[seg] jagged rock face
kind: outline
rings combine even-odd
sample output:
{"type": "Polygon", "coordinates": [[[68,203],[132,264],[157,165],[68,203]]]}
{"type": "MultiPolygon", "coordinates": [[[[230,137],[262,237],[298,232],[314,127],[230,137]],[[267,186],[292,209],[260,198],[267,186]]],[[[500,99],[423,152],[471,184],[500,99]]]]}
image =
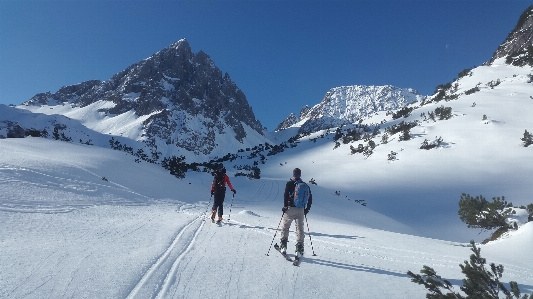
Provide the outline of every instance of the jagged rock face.
{"type": "Polygon", "coordinates": [[[301,109],[300,112],[300,119],[305,118],[307,115],[311,110],[311,108],[310,107],[306,105],[306,106],[301,109]]]}
{"type": "Polygon", "coordinates": [[[533,65],[533,4],[522,13],[516,26],[510,33],[506,39],[498,48],[489,62],[489,64],[493,63],[497,58],[507,57],[506,63],[518,66],[533,65]]]}
{"type": "Polygon", "coordinates": [[[300,118],[294,119],[294,117],[287,119],[278,126],[279,129],[284,129],[289,127],[293,124],[304,121],[299,131],[307,133],[325,129],[337,127],[342,125],[356,123],[359,119],[370,116],[380,111],[395,110],[422,99],[418,92],[412,89],[406,89],[389,86],[345,86],[333,88],[328,91],[320,103],[311,108],[305,106],[300,113],[300,118]]]}
{"type": "Polygon", "coordinates": [[[282,130],[286,129],[294,125],[300,121],[300,120],[305,118],[307,114],[311,109],[310,107],[306,105],[306,106],[301,109],[300,112],[299,117],[298,117],[292,113],[283,121],[279,124],[275,130],[276,132],[282,130]]]}
{"type": "Polygon", "coordinates": [[[155,145],[158,138],[190,151],[207,154],[216,148],[215,133],[224,134],[225,129],[230,128],[235,132],[235,136],[227,136],[241,142],[246,136],[243,122],[262,136],[262,126],[256,118],[243,93],[235,84],[227,73],[223,75],[208,55],[201,51],[194,54],[186,40],[182,39],[148,58],[139,62],[116,74],[107,81],[90,81],[62,88],[55,94],[47,93],[39,94],[23,104],[28,105],[55,105],[67,102],[72,105],[83,107],[98,101],[114,102],[114,107],[100,110],[110,115],[117,115],[133,110],[137,116],[150,115],[143,127],[145,143],[155,145]]]}
{"type": "Polygon", "coordinates": [[[295,115],[296,114],[291,113],[288,117],[279,124],[274,131],[278,131],[289,128],[290,127],[298,122],[300,118],[295,115]]]}
{"type": "Polygon", "coordinates": [[[73,102],[80,101],[81,98],[85,98],[87,93],[88,93],[95,87],[102,83],[100,80],[93,80],[69,86],[63,87],[55,93],[53,95],[49,92],[37,94],[24,104],[31,105],[60,105],[66,102],[73,102]]]}

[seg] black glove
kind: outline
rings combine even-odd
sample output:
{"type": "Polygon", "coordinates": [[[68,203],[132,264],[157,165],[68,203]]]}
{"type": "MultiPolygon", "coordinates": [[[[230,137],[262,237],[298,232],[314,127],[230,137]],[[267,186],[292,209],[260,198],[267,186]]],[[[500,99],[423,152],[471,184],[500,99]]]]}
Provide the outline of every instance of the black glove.
{"type": "Polygon", "coordinates": [[[288,209],[288,207],[283,207],[282,210],[284,214],[288,209]]]}
{"type": "Polygon", "coordinates": [[[304,215],[308,215],[307,214],[309,211],[309,209],[304,209],[304,215]]]}
{"type": "Polygon", "coordinates": [[[232,191],[234,193],[232,194],[236,194],[236,190],[234,189],[230,191],[232,191]]]}
{"type": "Polygon", "coordinates": [[[212,192],[211,190],[211,196],[215,195],[214,194],[213,190],[212,192]]]}

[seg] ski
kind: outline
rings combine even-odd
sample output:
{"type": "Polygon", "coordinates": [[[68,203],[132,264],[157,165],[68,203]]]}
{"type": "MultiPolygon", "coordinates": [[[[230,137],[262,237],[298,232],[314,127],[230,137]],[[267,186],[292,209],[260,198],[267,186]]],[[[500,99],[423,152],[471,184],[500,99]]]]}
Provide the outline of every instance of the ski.
{"type": "Polygon", "coordinates": [[[287,261],[293,262],[293,259],[288,256],[287,254],[282,252],[278,244],[276,243],[274,246],[275,249],[279,252],[280,252],[280,254],[284,256],[287,261]]]}
{"type": "Polygon", "coordinates": [[[299,252],[297,248],[297,250],[295,254],[295,258],[293,264],[295,266],[299,266],[301,259],[303,255],[303,247],[301,247],[299,252]]]}
{"type": "Polygon", "coordinates": [[[299,266],[299,265],[301,258],[298,256],[296,256],[293,262],[293,266],[299,266]]]}

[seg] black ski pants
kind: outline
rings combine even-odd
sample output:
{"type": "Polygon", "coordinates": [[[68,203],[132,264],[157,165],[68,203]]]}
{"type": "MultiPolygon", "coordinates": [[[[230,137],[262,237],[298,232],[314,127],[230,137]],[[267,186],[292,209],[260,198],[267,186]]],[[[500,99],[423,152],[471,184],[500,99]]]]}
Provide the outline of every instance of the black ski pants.
{"type": "Polygon", "coordinates": [[[218,192],[214,194],[214,203],[212,209],[213,210],[217,210],[218,207],[218,217],[222,217],[223,213],[223,205],[225,197],[225,192],[218,192]]]}

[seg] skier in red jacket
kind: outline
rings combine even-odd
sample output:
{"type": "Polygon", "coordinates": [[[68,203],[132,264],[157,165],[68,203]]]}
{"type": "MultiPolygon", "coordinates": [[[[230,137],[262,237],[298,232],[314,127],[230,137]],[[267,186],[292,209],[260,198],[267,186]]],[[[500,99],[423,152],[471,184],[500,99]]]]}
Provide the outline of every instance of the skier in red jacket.
{"type": "Polygon", "coordinates": [[[215,217],[217,213],[218,208],[218,218],[217,223],[221,223],[219,222],[222,221],[223,209],[223,204],[225,197],[226,187],[226,183],[232,192],[236,195],[236,191],[233,187],[230,181],[228,176],[226,174],[226,169],[221,167],[221,169],[213,173],[214,179],[211,185],[211,193],[214,197],[214,203],[212,207],[212,211],[211,220],[214,222],[215,217]]]}

